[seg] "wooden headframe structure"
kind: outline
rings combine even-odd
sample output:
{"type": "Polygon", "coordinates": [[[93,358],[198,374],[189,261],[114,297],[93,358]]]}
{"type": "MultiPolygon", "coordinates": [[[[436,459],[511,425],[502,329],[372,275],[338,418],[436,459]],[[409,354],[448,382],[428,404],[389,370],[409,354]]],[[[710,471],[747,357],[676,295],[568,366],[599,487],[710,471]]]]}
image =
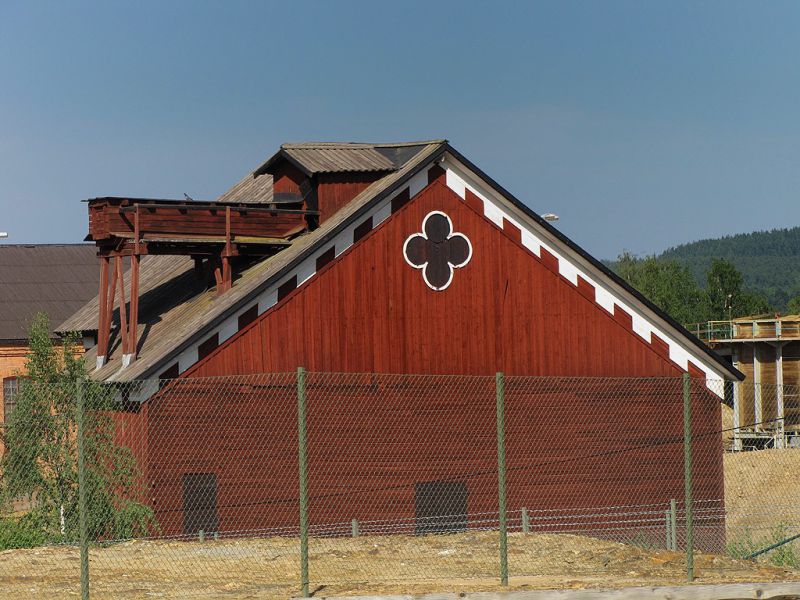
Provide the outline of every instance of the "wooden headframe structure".
{"type": "Polygon", "coordinates": [[[217,294],[223,294],[231,288],[233,281],[234,261],[239,257],[265,258],[291,244],[291,238],[316,225],[319,211],[306,209],[302,197],[295,196],[287,198],[275,197],[269,204],[240,202],[189,201],[106,197],[89,200],[90,230],[88,238],[97,244],[100,267],[97,368],[101,367],[107,360],[116,296],[119,292],[119,321],[123,367],[136,359],[139,298],[139,270],[141,257],[147,255],[171,255],[190,256],[195,260],[195,275],[216,286],[217,294]],[[130,285],[127,299],[125,281],[125,257],[129,259],[130,285]]]}

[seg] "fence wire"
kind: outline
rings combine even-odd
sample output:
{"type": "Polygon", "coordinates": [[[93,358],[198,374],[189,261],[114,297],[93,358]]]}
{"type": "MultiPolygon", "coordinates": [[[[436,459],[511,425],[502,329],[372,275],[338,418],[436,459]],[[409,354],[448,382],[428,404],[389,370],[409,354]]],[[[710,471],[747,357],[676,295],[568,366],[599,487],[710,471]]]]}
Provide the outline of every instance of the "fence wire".
{"type": "Polygon", "coordinates": [[[685,421],[686,398],[683,378],[575,378],[306,373],[275,373],[214,378],[140,381],[122,384],[22,385],[15,410],[2,429],[0,520],[0,581],[6,598],[74,596],[81,589],[80,544],[88,543],[89,585],[94,597],[285,597],[314,592],[434,591],[497,586],[507,573],[510,584],[542,587],[676,584],[687,581],[687,540],[691,535],[695,576],[700,581],[797,581],[800,521],[797,502],[800,449],[794,447],[794,429],[767,408],[756,410],[762,420],[744,422],[740,399],[790,397],[793,392],[765,385],[754,391],[736,391],[728,384],[691,380],[688,390],[691,421],[685,421]],[[691,451],[691,510],[687,510],[686,447],[691,451]],[[84,447],[83,488],[79,484],[78,442],[84,447]],[[732,398],[739,393],[739,415],[733,415],[732,398]],[[85,523],[79,519],[83,490],[85,523]],[[79,389],[85,410],[76,408],[79,389]]]}

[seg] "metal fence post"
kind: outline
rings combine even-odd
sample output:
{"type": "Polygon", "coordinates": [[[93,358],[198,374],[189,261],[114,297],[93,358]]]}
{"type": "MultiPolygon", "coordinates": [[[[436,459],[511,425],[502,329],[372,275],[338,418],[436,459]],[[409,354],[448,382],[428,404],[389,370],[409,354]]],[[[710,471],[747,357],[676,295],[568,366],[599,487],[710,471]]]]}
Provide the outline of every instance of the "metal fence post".
{"type": "Polygon", "coordinates": [[[508,559],[507,534],[506,474],[504,399],[505,394],[504,387],[504,376],[502,372],[497,372],[496,377],[497,442],[498,466],[498,490],[500,545],[500,565],[501,585],[508,586],[508,559]]]}
{"type": "Polygon", "coordinates": [[[665,512],[665,530],[666,550],[672,550],[671,541],[671,523],[670,512],[668,508],[665,512]]]}
{"type": "Polygon", "coordinates": [[[298,453],[299,475],[299,500],[300,522],[300,562],[301,594],[304,598],[309,596],[308,534],[308,502],[307,439],[306,408],[306,370],[302,367],[298,367],[297,372],[298,425],[298,453]]]}
{"type": "Polygon", "coordinates": [[[692,438],[691,415],[691,382],[689,373],[684,373],[683,380],[684,422],[684,476],[685,498],[685,536],[687,581],[692,582],[694,578],[693,551],[692,472],[692,438]]]}
{"type": "Polygon", "coordinates": [[[82,600],[89,600],[89,567],[88,544],[87,503],[87,492],[86,487],[87,483],[85,457],[85,409],[83,380],[79,378],[76,382],[76,409],[77,441],[78,499],[79,521],[79,533],[81,596],[82,600]]]}
{"type": "Polygon", "coordinates": [[[521,507],[521,521],[522,531],[524,534],[528,534],[530,530],[530,517],[528,511],[526,507],[521,507]]]}
{"type": "Polygon", "coordinates": [[[669,511],[670,517],[670,534],[671,550],[676,551],[678,550],[677,539],[677,503],[674,498],[670,500],[670,507],[669,511]]]}

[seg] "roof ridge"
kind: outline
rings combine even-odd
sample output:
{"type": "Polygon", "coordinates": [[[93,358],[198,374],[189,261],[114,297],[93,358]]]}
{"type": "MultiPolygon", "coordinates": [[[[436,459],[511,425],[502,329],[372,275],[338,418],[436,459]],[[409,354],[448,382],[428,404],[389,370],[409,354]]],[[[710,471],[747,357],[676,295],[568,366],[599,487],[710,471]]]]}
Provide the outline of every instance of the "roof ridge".
{"type": "Polygon", "coordinates": [[[319,148],[351,148],[355,149],[372,148],[401,147],[416,146],[444,143],[448,141],[444,139],[436,139],[434,140],[427,140],[404,142],[384,142],[380,143],[358,142],[288,142],[281,144],[281,149],[302,149],[319,148]]]}

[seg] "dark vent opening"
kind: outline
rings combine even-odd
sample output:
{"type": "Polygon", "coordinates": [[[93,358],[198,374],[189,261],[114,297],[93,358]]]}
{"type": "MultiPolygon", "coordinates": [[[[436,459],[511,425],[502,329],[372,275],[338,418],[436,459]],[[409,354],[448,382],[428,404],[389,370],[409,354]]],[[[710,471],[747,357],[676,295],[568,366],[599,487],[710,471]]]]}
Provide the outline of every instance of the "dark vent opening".
{"type": "Polygon", "coordinates": [[[254,304],[241,314],[239,315],[237,320],[238,330],[241,330],[256,319],[258,315],[258,305],[254,304]]]}
{"type": "Polygon", "coordinates": [[[435,481],[415,483],[415,507],[416,535],[451,533],[467,530],[467,511],[468,493],[466,484],[462,482],[435,481]]]}
{"type": "Polygon", "coordinates": [[[183,477],[183,534],[195,535],[201,530],[207,533],[212,532],[217,532],[219,528],[217,512],[217,479],[215,473],[185,473],[183,477]]]}
{"type": "Polygon", "coordinates": [[[219,346],[219,337],[218,333],[214,333],[214,334],[201,343],[198,347],[198,360],[202,359],[209,355],[214,350],[219,346]]]}

